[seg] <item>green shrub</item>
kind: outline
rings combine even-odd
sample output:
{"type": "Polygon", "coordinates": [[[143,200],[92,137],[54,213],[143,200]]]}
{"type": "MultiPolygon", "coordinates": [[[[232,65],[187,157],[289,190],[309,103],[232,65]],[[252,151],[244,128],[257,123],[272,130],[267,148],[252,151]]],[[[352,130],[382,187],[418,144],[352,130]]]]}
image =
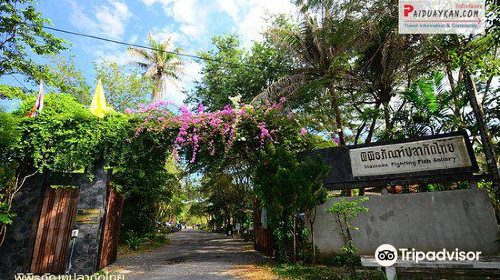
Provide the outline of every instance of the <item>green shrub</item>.
{"type": "Polygon", "coordinates": [[[130,249],[135,251],[136,250],[141,246],[143,239],[135,236],[131,236],[126,242],[128,246],[130,249]]]}

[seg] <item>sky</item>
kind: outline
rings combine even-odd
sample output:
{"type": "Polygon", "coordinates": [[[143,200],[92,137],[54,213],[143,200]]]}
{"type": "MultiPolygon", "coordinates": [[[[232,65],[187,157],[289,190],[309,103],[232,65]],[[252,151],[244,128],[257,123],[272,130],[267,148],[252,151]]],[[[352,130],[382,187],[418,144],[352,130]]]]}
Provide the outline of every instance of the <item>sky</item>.
{"type": "MultiPolygon", "coordinates": [[[[199,51],[212,49],[211,38],[216,35],[231,33],[239,34],[243,45],[248,48],[253,40],[259,40],[266,25],[265,17],[270,14],[282,13],[293,14],[295,9],[290,0],[100,0],[40,0],[37,4],[37,9],[43,17],[51,19],[54,27],[108,38],[135,44],[147,45],[148,32],[156,39],[170,39],[174,47],[181,47],[186,54],[195,54],[199,51]]],[[[115,61],[121,64],[129,65],[132,60],[127,51],[126,46],[50,31],[55,35],[72,43],[68,50],[60,54],[65,56],[74,55],[77,68],[83,71],[86,78],[93,79],[93,63],[103,59],[115,61]]],[[[180,82],[169,82],[163,99],[180,104],[186,97],[185,91],[192,89],[193,82],[200,78],[199,72],[203,62],[186,59],[180,82]]],[[[0,79],[0,83],[19,86],[18,82],[11,77],[0,79]]],[[[48,62],[47,59],[38,59],[40,63],[48,62]]],[[[17,79],[23,82],[23,77],[18,75],[17,79]]],[[[31,89],[37,89],[36,85],[30,85],[31,89]]]]}

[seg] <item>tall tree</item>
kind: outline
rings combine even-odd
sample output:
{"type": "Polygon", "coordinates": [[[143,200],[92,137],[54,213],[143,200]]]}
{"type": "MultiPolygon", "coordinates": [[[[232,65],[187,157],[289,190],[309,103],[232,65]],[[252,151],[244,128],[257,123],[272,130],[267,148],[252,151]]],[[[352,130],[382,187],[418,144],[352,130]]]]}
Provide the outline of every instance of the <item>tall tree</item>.
{"type": "Polygon", "coordinates": [[[94,69],[96,74],[96,78],[101,80],[103,87],[106,92],[107,101],[115,110],[123,112],[125,109],[135,107],[139,104],[147,101],[148,96],[147,96],[153,85],[151,80],[144,76],[135,69],[131,71],[120,65],[115,62],[105,60],[94,64],[94,69]]]}
{"type": "Polygon", "coordinates": [[[271,45],[269,41],[259,42],[254,42],[250,52],[246,50],[241,46],[239,38],[235,35],[232,34],[224,36],[217,36],[211,39],[215,50],[199,53],[202,57],[206,58],[205,64],[201,71],[202,77],[200,81],[197,81],[193,94],[188,98],[188,102],[195,105],[201,103],[210,111],[219,110],[226,105],[231,103],[229,97],[240,95],[242,103],[248,103],[258,94],[279,78],[288,73],[289,69],[290,61],[286,55],[271,45]]]}
{"type": "Polygon", "coordinates": [[[91,98],[91,86],[84,77],[82,71],[76,67],[74,56],[65,57],[61,55],[56,56],[52,55],[52,64],[48,66],[50,76],[45,81],[47,85],[56,88],[61,93],[70,94],[79,102],[86,105],[90,104],[91,98]]]}
{"type": "Polygon", "coordinates": [[[285,95],[292,97],[301,92],[307,92],[315,94],[319,91],[328,91],[329,95],[328,102],[334,118],[329,120],[335,128],[330,130],[333,139],[338,137],[341,146],[346,144],[343,127],[344,127],[341,106],[341,97],[337,87],[340,79],[341,79],[349,62],[350,54],[360,42],[360,32],[356,28],[360,23],[352,15],[359,12],[361,6],[351,1],[352,8],[339,14],[341,7],[328,2],[311,5],[302,4],[302,21],[299,27],[287,25],[273,27],[268,31],[276,44],[291,53],[296,60],[295,66],[291,73],[273,84],[255,98],[254,102],[266,100],[276,100],[285,95]]]}
{"type": "Polygon", "coordinates": [[[40,72],[45,72],[44,68],[33,60],[32,56],[27,53],[32,53],[36,55],[56,54],[67,47],[64,46],[65,41],[55,37],[51,34],[43,30],[42,25],[51,23],[49,19],[41,17],[41,13],[36,11],[35,7],[37,0],[5,0],[0,2],[0,34],[2,34],[0,41],[0,76],[12,74],[25,74],[29,77],[37,79],[40,72]]]}
{"type": "Polygon", "coordinates": [[[132,47],[129,48],[129,52],[136,56],[139,60],[132,62],[144,71],[144,76],[153,80],[154,86],[150,101],[161,100],[165,89],[165,83],[168,79],[179,80],[180,78],[178,74],[182,71],[182,62],[180,59],[178,54],[182,52],[182,49],[178,47],[173,50],[168,50],[171,44],[169,39],[162,42],[157,42],[149,33],[149,45],[153,49],[149,51],[145,49],[132,47]]]}
{"type": "Polygon", "coordinates": [[[128,108],[136,107],[138,104],[146,102],[148,98],[149,92],[153,85],[150,79],[145,77],[136,69],[131,70],[126,67],[115,62],[105,60],[94,63],[95,79],[88,81],[84,76],[81,70],[77,68],[73,57],[66,58],[62,56],[54,56],[52,60],[53,64],[47,67],[50,69],[49,77],[46,81],[46,84],[55,88],[61,93],[70,94],[79,102],[86,105],[90,105],[92,90],[95,87],[96,79],[101,79],[103,87],[105,91],[108,104],[116,110],[122,112],[128,108]]]}

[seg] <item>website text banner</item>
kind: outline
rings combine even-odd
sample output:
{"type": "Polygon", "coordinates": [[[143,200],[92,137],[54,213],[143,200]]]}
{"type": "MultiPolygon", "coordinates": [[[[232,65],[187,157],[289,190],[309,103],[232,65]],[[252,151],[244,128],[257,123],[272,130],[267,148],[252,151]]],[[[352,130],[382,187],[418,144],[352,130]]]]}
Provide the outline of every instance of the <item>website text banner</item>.
{"type": "Polygon", "coordinates": [[[375,176],[441,170],[472,167],[472,162],[463,136],[451,136],[442,138],[423,140],[412,142],[392,144],[350,149],[349,152],[353,177],[375,176]]]}
{"type": "Polygon", "coordinates": [[[481,34],[485,32],[485,0],[418,0],[414,1],[410,0],[399,0],[399,34],[481,34]]]}

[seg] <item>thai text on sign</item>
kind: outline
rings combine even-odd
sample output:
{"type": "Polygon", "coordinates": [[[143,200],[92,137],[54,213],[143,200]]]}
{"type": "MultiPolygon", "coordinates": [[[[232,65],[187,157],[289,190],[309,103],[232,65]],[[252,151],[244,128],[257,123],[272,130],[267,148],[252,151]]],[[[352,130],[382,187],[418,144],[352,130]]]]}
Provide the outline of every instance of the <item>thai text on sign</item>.
{"type": "Polygon", "coordinates": [[[354,148],[349,151],[351,162],[352,173],[354,177],[372,176],[408,173],[472,167],[472,162],[463,136],[451,136],[442,138],[423,140],[411,142],[376,146],[360,148],[354,148]]]}

